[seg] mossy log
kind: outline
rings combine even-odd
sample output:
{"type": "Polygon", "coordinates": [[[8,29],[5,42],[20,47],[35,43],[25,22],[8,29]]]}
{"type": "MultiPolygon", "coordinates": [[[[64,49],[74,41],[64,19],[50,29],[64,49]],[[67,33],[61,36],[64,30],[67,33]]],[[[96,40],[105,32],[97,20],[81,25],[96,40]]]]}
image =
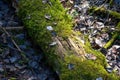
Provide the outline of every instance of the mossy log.
{"type": "MultiPolygon", "coordinates": [[[[61,80],[95,80],[96,78],[101,76],[102,77],[106,80],[119,80],[118,77],[107,73],[107,71],[105,70],[103,65],[100,64],[104,63],[102,60],[100,63],[101,57],[102,59],[104,58],[97,53],[95,52],[93,53],[98,54],[97,59],[97,61],[87,60],[85,60],[81,59],[81,57],[75,54],[74,50],[77,50],[80,52],[82,52],[82,50],[79,50],[78,49],[78,47],[81,47],[76,45],[81,45],[80,42],[76,43],[77,42],[75,38],[78,36],[74,35],[71,39],[72,32],[72,28],[71,30],[72,23],[71,18],[69,15],[67,15],[65,10],[60,2],[60,0],[47,0],[47,2],[43,2],[42,0],[20,0],[19,6],[19,10],[18,15],[23,21],[25,27],[27,31],[28,35],[32,40],[35,44],[42,48],[43,51],[50,66],[52,66],[55,71],[59,73],[58,74],[61,80]],[[57,34],[57,36],[53,36],[51,35],[51,31],[46,30],[46,26],[52,26],[54,30],[57,34]],[[59,42],[58,43],[57,45],[50,47],[49,44],[55,41],[59,42]],[[47,14],[51,15],[51,18],[49,20],[45,18],[45,14],[47,14]],[[75,48],[77,46],[77,49],[71,50],[68,49],[70,48],[65,48],[68,46],[72,46],[72,48],[75,48]],[[65,45],[68,43],[64,41],[72,42],[75,44],[71,44],[65,45]],[[58,24],[53,24],[54,22],[58,24]],[[73,41],[68,41],[71,40],[73,41]],[[62,55],[62,59],[61,57],[62,55]],[[72,67],[71,65],[72,63],[72,67]],[[60,39],[61,38],[63,39],[60,39]]],[[[94,51],[90,50],[89,49],[90,49],[88,45],[88,51],[88,52],[92,53],[94,51]]]]}

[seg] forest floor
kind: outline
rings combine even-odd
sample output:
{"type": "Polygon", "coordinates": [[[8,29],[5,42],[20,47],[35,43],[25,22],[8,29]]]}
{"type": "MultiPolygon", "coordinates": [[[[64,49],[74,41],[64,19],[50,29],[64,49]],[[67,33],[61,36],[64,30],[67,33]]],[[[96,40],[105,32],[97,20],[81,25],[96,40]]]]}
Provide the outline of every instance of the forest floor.
{"type": "Polygon", "coordinates": [[[51,69],[46,63],[44,59],[44,57],[42,51],[41,51],[32,45],[32,44],[28,38],[26,34],[26,31],[22,28],[24,28],[21,21],[20,20],[16,15],[15,9],[8,4],[3,1],[5,0],[0,0],[0,80],[57,80],[56,77],[56,73],[53,71],[51,69]]]}
{"type": "MultiPolygon", "coordinates": [[[[80,32],[82,34],[80,35],[74,35],[73,37],[77,39],[79,41],[83,43],[75,43],[74,41],[70,42],[74,45],[76,45],[77,46],[73,48],[77,50],[75,51],[79,52],[81,51],[77,51],[82,49],[77,49],[78,46],[82,47],[86,44],[83,44],[86,43],[86,36],[88,36],[88,39],[90,43],[92,48],[96,50],[100,51],[105,55],[108,65],[109,66],[105,67],[108,72],[111,72],[116,71],[120,76],[120,56],[119,58],[120,52],[120,35],[118,32],[119,37],[112,42],[110,46],[106,49],[104,48],[109,42],[109,41],[114,38],[111,36],[114,36],[117,29],[116,27],[119,23],[119,19],[116,18],[111,16],[108,12],[107,14],[101,13],[95,14],[95,12],[89,12],[89,9],[93,6],[97,6],[99,8],[106,8],[104,9],[114,11],[119,13],[120,9],[120,6],[119,1],[113,2],[112,5],[110,5],[111,3],[105,0],[97,1],[99,0],[83,0],[79,1],[77,0],[73,1],[71,0],[69,1],[61,0],[61,2],[66,9],[68,9],[68,14],[70,14],[72,16],[75,23],[75,25],[73,29],[73,32],[76,34],[80,32]]],[[[88,54],[84,51],[83,55],[84,57],[88,57],[88,54]]],[[[88,58],[91,59],[96,59],[96,58],[92,56],[88,58]]]]}

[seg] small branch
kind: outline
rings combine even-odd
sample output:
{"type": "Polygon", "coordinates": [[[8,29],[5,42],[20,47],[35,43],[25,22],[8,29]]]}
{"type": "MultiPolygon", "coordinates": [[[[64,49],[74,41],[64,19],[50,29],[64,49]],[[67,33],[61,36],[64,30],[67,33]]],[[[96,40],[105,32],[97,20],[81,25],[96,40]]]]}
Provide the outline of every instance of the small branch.
{"type": "Polygon", "coordinates": [[[6,31],[6,29],[0,26],[0,27],[5,33],[5,35],[6,33],[8,37],[10,37],[13,43],[16,47],[18,50],[18,51],[22,52],[22,51],[16,43],[12,38],[10,34],[6,31]]]}
{"type": "Polygon", "coordinates": [[[18,26],[20,27],[5,27],[6,30],[21,30],[25,27],[22,26],[18,26]]]}

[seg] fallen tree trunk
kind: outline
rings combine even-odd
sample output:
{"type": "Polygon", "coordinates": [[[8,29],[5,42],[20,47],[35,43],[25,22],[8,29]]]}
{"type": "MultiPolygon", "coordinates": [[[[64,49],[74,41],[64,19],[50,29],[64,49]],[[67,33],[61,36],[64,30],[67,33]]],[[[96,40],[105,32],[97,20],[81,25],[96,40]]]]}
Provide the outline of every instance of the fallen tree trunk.
{"type": "MultiPolygon", "coordinates": [[[[71,27],[72,25],[71,17],[70,16],[66,14],[66,12],[61,4],[59,0],[20,0],[19,6],[19,10],[18,14],[19,16],[23,21],[25,27],[29,36],[35,44],[42,48],[43,51],[46,57],[48,64],[53,67],[53,68],[58,74],[61,80],[95,80],[99,73],[103,78],[105,78],[108,80],[117,80],[117,77],[111,77],[104,68],[103,65],[105,63],[105,59],[102,55],[101,57],[102,54],[96,53],[96,50],[94,53],[95,56],[96,54],[98,59],[96,61],[88,60],[83,60],[81,56],[77,56],[80,55],[85,54],[84,48],[80,47],[82,45],[77,34],[71,37],[72,33],[73,35],[71,27]],[[73,49],[71,50],[69,50],[68,46],[69,46],[71,45],[73,49]],[[52,31],[47,30],[46,27],[49,26],[50,30],[52,30],[52,31]],[[68,43],[64,41],[72,42],[70,44],[66,45],[68,43]],[[48,16],[46,20],[46,15],[49,15],[49,18],[48,16]],[[53,29],[50,28],[51,25],[53,29]],[[61,40],[58,38],[62,38],[61,40]],[[74,54],[77,53],[79,54],[74,54]],[[57,45],[56,43],[57,41],[57,45]]],[[[85,49],[88,49],[87,51],[91,53],[93,52],[93,50],[89,50],[90,49],[89,46],[85,49]]]]}

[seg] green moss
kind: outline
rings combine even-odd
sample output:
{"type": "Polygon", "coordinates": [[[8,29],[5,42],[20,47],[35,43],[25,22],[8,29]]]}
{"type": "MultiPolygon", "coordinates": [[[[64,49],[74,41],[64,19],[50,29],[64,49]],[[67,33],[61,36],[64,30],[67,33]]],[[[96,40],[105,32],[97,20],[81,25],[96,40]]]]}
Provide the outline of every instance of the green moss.
{"type": "Polygon", "coordinates": [[[65,62],[60,64],[62,65],[61,69],[62,67],[60,74],[61,72],[60,77],[60,79],[63,80],[94,80],[99,77],[102,77],[103,79],[104,80],[119,80],[117,76],[116,78],[116,76],[112,74],[108,74],[106,70],[105,71],[104,67],[99,64],[95,64],[94,62],[90,60],[86,60],[82,61],[81,58],[77,57],[74,56],[74,55],[70,55],[72,56],[69,56],[65,58],[65,62]],[[68,69],[68,64],[70,63],[74,65],[74,68],[71,70],[68,69]]]}
{"type": "Polygon", "coordinates": [[[112,37],[110,41],[109,41],[105,44],[104,48],[109,48],[113,43],[118,36],[119,34],[117,31],[112,37]]]}
{"type": "Polygon", "coordinates": [[[18,14],[21,19],[22,19],[29,36],[30,36],[34,43],[34,44],[39,45],[42,49],[50,66],[52,66],[55,71],[59,71],[60,72],[59,76],[61,80],[94,80],[98,77],[100,76],[104,78],[106,80],[118,80],[116,76],[116,79],[112,79],[115,77],[110,76],[103,67],[106,65],[105,58],[99,51],[96,51],[91,48],[90,44],[87,39],[85,46],[83,47],[85,48],[87,53],[91,53],[98,57],[96,61],[89,60],[85,60],[81,59],[81,57],[76,56],[72,51],[68,51],[65,53],[60,53],[58,56],[56,46],[52,47],[49,46],[53,39],[51,35],[51,32],[46,29],[46,26],[53,26],[54,30],[57,34],[59,36],[65,38],[62,40],[66,39],[71,35],[72,29],[71,31],[72,25],[71,17],[68,15],[67,15],[65,10],[62,6],[59,0],[51,0],[49,1],[53,4],[52,5],[48,4],[44,4],[43,5],[42,0],[20,0],[20,5],[18,14]],[[73,70],[69,70],[68,68],[68,64],[71,63],[75,65],[74,69],[73,70]],[[46,14],[50,14],[51,15],[51,19],[49,20],[45,19],[44,15],[46,14]],[[61,58],[60,54],[64,54],[66,55],[62,58],[61,58]],[[56,22],[57,24],[58,25],[54,25],[53,22],[56,22]],[[65,54],[67,54],[70,53],[70,56],[65,54]],[[26,19],[29,17],[30,15],[30,19],[26,19]],[[71,52],[73,53],[72,55],[71,52]]]}

